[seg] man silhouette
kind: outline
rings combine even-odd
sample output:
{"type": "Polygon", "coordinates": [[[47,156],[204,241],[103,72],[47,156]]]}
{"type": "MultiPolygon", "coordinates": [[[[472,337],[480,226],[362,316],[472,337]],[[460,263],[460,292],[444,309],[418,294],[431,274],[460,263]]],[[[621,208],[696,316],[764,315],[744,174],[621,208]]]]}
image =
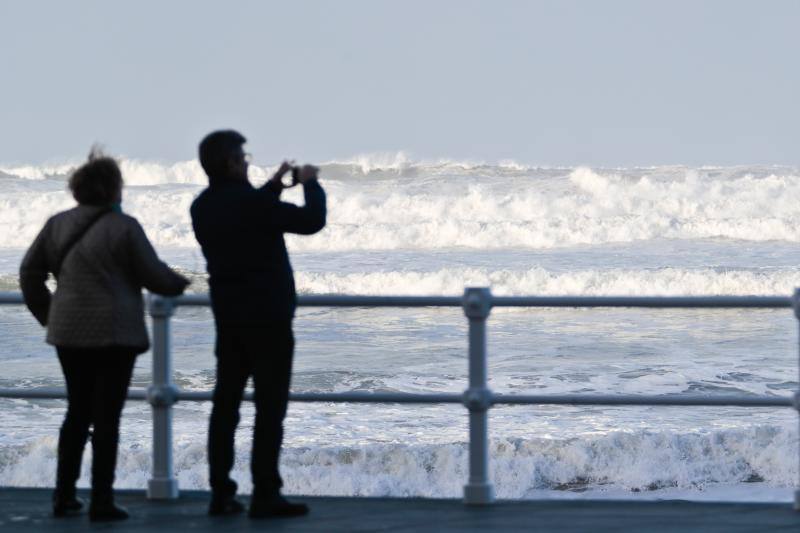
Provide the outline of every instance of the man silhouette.
{"type": "Polygon", "coordinates": [[[242,150],[246,139],[238,132],[227,130],[210,133],[199,145],[200,162],[209,179],[209,185],[190,206],[193,228],[207,262],[211,302],[217,330],[216,348],[217,368],[208,441],[208,455],[212,495],[208,514],[223,515],[241,512],[244,508],[235,498],[237,485],[229,476],[234,460],[234,433],[239,421],[239,409],[247,379],[253,376],[256,411],[251,462],[253,490],[249,512],[251,518],[305,515],[308,511],[308,506],[288,502],[279,492],[282,485],[278,464],[288,397],[294,345],[292,322],[296,306],[296,295],[293,274],[284,240],[284,233],[311,234],[321,231],[326,221],[326,197],[317,180],[318,168],[308,165],[294,169],[285,161],[273,178],[258,189],[249,182],[247,173],[249,156],[242,150]],[[282,176],[291,170],[304,189],[305,205],[301,207],[281,201],[282,176]]]}

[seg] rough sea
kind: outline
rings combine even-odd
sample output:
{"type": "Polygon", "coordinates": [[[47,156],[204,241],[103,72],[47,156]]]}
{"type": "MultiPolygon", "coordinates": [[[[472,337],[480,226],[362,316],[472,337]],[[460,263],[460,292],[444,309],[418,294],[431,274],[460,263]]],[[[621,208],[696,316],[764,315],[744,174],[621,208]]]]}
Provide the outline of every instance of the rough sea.
{"type": "MultiPolygon", "coordinates": [[[[489,286],[497,295],[789,295],[800,283],[800,168],[769,166],[713,167],[658,166],[642,168],[535,167],[509,162],[414,161],[402,154],[364,156],[322,165],[322,181],[329,199],[329,226],[316,236],[287,238],[301,294],[460,295],[465,286],[489,286]]],[[[490,410],[491,475],[499,498],[552,498],[615,497],[788,501],[798,477],[798,421],[793,410],[716,407],[584,407],[516,406],[490,410]]],[[[788,396],[798,387],[797,320],[787,310],[495,309],[488,322],[490,388],[502,393],[750,394],[788,396]]],[[[458,497],[467,478],[467,414],[462,406],[290,404],[282,462],[287,494],[458,497]]],[[[467,384],[466,321],[460,309],[299,309],[293,391],[463,392],[467,384]]],[[[205,263],[192,234],[188,208],[206,181],[197,161],[166,164],[123,159],[124,211],[137,217],[164,260],[193,279],[189,292],[206,292],[205,263]]],[[[18,266],[25,249],[50,215],[75,205],[65,186],[74,162],[47,166],[0,166],[0,291],[18,291],[18,266]]],[[[57,436],[65,402],[0,399],[0,486],[53,486],[57,436]]],[[[0,306],[0,387],[64,386],[53,348],[44,343],[44,332],[23,306],[0,306]]],[[[209,309],[180,309],[172,321],[176,384],[187,390],[211,390],[214,382],[214,329],[209,309]]],[[[210,404],[185,402],[175,407],[175,464],[181,489],[207,489],[205,442],[210,404]]],[[[116,487],[145,488],[150,468],[151,412],[146,403],[130,401],[124,410],[116,487]]],[[[247,405],[238,435],[235,477],[248,493],[252,408],[247,405]]],[[[150,378],[150,355],[138,359],[132,387],[146,387],[150,378]]],[[[274,168],[251,166],[251,180],[262,184],[274,168]]],[[[91,451],[87,449],[80,486],[88,486],[91,451]]],[[[301,202],[300,191],[290,190],[284,199],[301,202]]]]}

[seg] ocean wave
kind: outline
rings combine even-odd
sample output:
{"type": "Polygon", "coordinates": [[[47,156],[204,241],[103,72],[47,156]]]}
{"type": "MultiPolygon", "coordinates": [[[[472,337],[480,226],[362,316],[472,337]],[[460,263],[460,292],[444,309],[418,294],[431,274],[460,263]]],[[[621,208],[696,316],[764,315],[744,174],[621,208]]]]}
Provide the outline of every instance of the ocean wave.
{"type": "MultiPolygon", "coordinates": [[[[523,499],[542,490],[579,492],[586,490],[620,490],[634,493],[667,489],[682,489],[687,496],[720,484],[762,483],[772,487],[792,487],[797,477],[797,436],[793,428],[766,425],[749,428],[680,433],[636,430],[564,439],[543,438],[515,435],[492,439],[490,446],[490,475],[499,498],[523,499]]],[[[394,443],[339,446],[328,444],[296,446],[288,442],[281,453],[281,467],[286,493],[310,495],[459,497],[468,475],[468,448],[465,442],[434,444],[412,444],[394,443]]],[[[57,439],[53,436],[38,438],[24,445],[0,450],[0,486],[53,486],[57,439]]],[[[185,489],[208,489],[205,444],[193,438],[178,436],[175,447],[175,467],[180,486],[185,489]]],[[[151,451],[149,444],[138,443],[120,448],[116,486],[143,489],[149,476],[151,451]]],[[[250,451],[248,442],[237,444],[233,477],[245,493],[252,489],[248,465],[250,451]]],[[[89,460],[84,462],[79,486],[87,486],[90,474],[89,460]]]]}
{"type": "MultiPolygon", "coordinates": [[[[749,269],[711,268],[695,269],[671,268],[637,269],[590,269],[556,273],[538,266],[525,270],[518,270],[475,268],[447,268],[430,271],[388,271],[341,273],[295,272],[297,289],[300,294],[419,295],[462,295],[465,286],[490,286],[494,295],[540,295],[544,296],[567,295],[658,295],[662,296],[753,295],[768,295],[789,296],[800,283],[800,269],[749,269]]],[[[175,267],[193,281],[188,290],[192,293],[205,293],[208,289],[206,273],[175,267]]],[[[14,274],[0,275],[0,291],[19,291],[19,277],[14,274]]]]}
{"type": "MultiPolygon", "coordinates": [[[[323,175],[339,178],[344,177],[417,176],[423,174],[449,174],[479,171],[492,175],[507,175],[511,173],[523,173],[538,169],[554,168],[528,165],[511,160],[492,162],[446,159],[416,160],[404,151],[362,154],[351,157],[319,163],[323,175]]],[[[126,184],[135,186],[174,183],[206,184],[208,179],[197,160],[168,163],[145,161],[123,157],[118,159],[126,184]]],[[[39,165],[0,165],[0,173],[13,177],[31,180],[65,180],[82,162],[74,160],[63,163],[39,165]]],[[[250,164],[250,178],[257,182],[265,180],[277,169],[278,161],[271,165],[250,164]]]]}
{"type": "MultiPolygon", "coordinates": [[[[482,268],[446,268],[433,271],[404,271],[337,273],[321,273],[299,272],[295,274],[298,291],[302,294],[420,295],[462,295],[465,286],[483,286],[492,288],[493,294],[510,296],[533,295],[551,296],[560,295],[655,295],[668,296],[689,295],[693,296],[714,295],[791,295],[795,287],[800,286],[800,269],[763,270],[658,268],[654,269],[594,269],[565,272],[553,272],[538,266],[525,270],[493,270],[482,268]]],[[[205,290],[206,276],[202,273],[186,272],[193,281],[193,289],[205,290]]]]}
{"type": "Polygon", "coordinates": [[[489,286],[496,295],[753,295],[790,295],[800,283],[800,270],[683,269],[679,268],[584,270],[565,272],[554,272],[538,267],[525,270],[494,270],[474,268],[442,269],[430,272],[404,271],[357,273],[312,273],[300,272],[295,275],[300,293],[322,294],[413,295],[461,294],[465,286],[489,286]]]}
{"type": "MultiPolygon", "coordinates": [[[[359,178],[440,176],[485,177],[522,177],[535,175],[554,176],[565,176],[583,167],[535,165],[509,159],[497,161],[463,160],[449,158],[417,159],[403,151],[359,154],[351,157],[318,162],[323,176],[334,179],[359,178]]],[[[713,166],[691,167],[680,165],[595,168],[598,174],[635,178],[647,176],[657,178],[661,177],[678,178],[693,173],[715,177],[734,177],[746,175],[760,176],[774,174],[798,175],[797,167],[769,165],[734,166],[729,167],[713,166]]],[[[191,160],[168,163],[120,157],[118,159],[126,184],[132,186],[175,183],[205,185],[207,178],[198,160],[191,160]]],[[[0,175],[27,180],[65,180],[83,161],[75,159],[62,162],[38,165],[0,165],[0,175]]],[[[277,168],[279,160],[266,165],[257,161],[250,165],[250,177],[256,182],[261,182],[269,177],[277,168]]]]}
{"type": "MultiPolygon", "coordinates": [[[[602,172],[587,168],[548,172],[521,171],[517,176],[500,176],[499,166],[467,180],[463,174],[433,174],[429,168],[421,179],[384,178],[366,181],[335,178],[344,174],[334,172],[326,182],[329,200],[328,227],[312,237],[288,237],[292,250],[326,252],[367,250],[500,249],[544,249],[665,239],[691,240],[712,239],[800,242],[800,172],[775,173],[773,169],[748,169],[696,170],[670,167],[652,171],[602,172]]],[[[125,172],[136,185],[125,188],[123,208],[138,218],[157,247],[197,247],[187,209],[205,183],[196,161],[167,167],[145,164],[125,172]]],[[[62,182],[12,178],[0,182],[0,247],[27,247],[48,216],[74,205],[62,182]]],[[[286,192],[287,201],[303,202],[300,190],[286,192]]],[[[253,170],[254,181],[266,179],[269,170],[253,170]]]]}

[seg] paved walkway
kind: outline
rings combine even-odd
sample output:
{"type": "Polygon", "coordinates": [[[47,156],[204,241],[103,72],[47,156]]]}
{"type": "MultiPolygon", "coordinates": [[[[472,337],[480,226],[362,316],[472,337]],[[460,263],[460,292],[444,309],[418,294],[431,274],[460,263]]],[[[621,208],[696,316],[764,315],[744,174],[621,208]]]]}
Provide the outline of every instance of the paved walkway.
{"type": "Polygon", "coordinates": [[[499,531],[615,532],[619,531],[676,532],[800,532],[800,513],[795,513],[788,504],[695,503],[682,501],[662,501],[658,502],[562,500],[548,501],[503,501],[486,508],[468,508],[457,500],[308,497],[295,499],[308,503],[313,511],[305,518],[252,521],[243,516],[210,519],[205,513],[208,497],[206,492],[184,491],[179,500],[171,502],[148,502],[141,491],[122,491],[117,499],[131,511],[133,517],[126,522],[110,524],[90,524],[85,515],[55,520],[49,514],[50,489],[0,488],[0,531],[7,533],[18,531],[66,531],[70,532],[104,530],[124,532],[183,531],[189,532],[250,531],[366,532],[371,531],[400,532],[438,531],[442,532],[499,531]]]}

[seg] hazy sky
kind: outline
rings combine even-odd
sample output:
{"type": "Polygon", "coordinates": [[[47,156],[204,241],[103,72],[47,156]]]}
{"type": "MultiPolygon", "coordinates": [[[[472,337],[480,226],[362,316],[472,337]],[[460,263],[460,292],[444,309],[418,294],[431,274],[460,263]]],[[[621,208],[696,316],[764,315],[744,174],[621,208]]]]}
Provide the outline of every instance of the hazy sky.
{"type": "Polygon", "coordinates": [[[102,141],[112,153],[168,162],[194,158],[198,140],[210,130],[230,126],[245,133],[257,164],[290,157],[326,161],[365,153],[406,151],[416,158],[446,158],[491,161],[509,159],[536,164],[800,164],[800,1],[599,1],[297,1],[287,2],[113,1],[1,1],[0,8],[0,163],[34,163],[83,156],[93,141],[102,141]]]}

